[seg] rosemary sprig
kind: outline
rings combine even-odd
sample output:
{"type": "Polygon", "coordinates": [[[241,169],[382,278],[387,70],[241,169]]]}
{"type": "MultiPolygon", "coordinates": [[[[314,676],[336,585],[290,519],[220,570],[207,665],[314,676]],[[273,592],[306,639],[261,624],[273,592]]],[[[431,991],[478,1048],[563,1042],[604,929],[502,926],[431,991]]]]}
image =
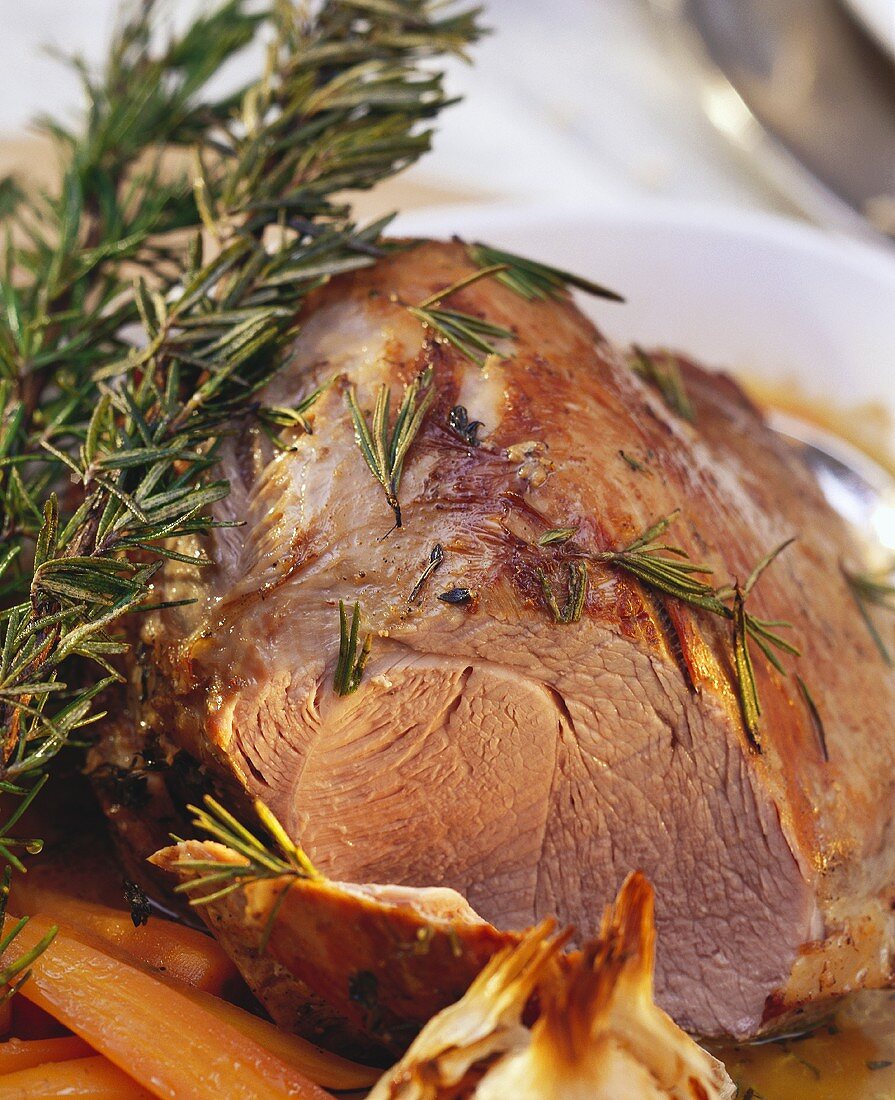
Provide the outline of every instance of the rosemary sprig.
{"type": "Polygon", "coordinates": [[[646,586],[699,608],[730,619],[730,611],[718,596],[715,587],[699,578],[713,574],[711,566],[691,561],[685,551],[680,548],[661,541],[662,537],[679,514],[677,510],[649,527],[636,539],[621,550],[608,550],[592,556],[595,562],[613,566],[633,575],[646,586]]]}
{"type": "Polygon", "coordinates": [[[430,296],[416,306],[409,306],[407,311],[424,325],[438,333],[470,360],[480,366],[484,365],[486,357],[501,354],[492,341],[515,339],[511,330],[464,312],[442,308],[439,304],[452,295],[482,279],[498,275],[506,270],[504,264],[496,264],[479,270],[430,296]]]}
{"type": "MultiPolygon", "coordinates": [[[[784,620],[767,621],[759,619],[746,611],[743,616],[743,625],[746,638],[754,641],[769,662],[782,676],[787,674],[775,650],[794,656],[800,656],[799,648],[777,633],[780,628],[791,628],[792,624],[784,620]]],[[[762,575],[778,556],[794,542],[795,538],[789,538],[773,549],[756,564],[742,588],[742,596],[743,602],[762,575]]],[[[730,593],[730,588],[718,590],[722,598],[730,593]]]]}
{"type": "Polygon", "coordinates": [[[671,356],[657,357],[649,354],[638,345],[634,345],[628,358],[629,365],[634,372],[657,389],[668,408],[687,421],[692,421],[694,417],[694,410],[684,384],[678,364],[671,356]]]}
{"type": "Polygon", "coordinates": [[[502,269],[496,276],[500,282],[528,301],[559,298],[570,286],[595,296],[622,303],[625,299],[614,291],[581,276],[477,242],[468,249],[472,261],[487,269],[499,265],[502,269]]]}
{"type": "Polygon", "coordinates": [[[367,633],[361,649],[358,654],[358,640],[361,615],[359,604],[356,600],[352,610],[351,621],[349,625],[344,602],[339,600],[340,639],[339,656],[334,674],[333,689],[340,696],[348,695],[356,691],[362,679],[372,646],[372,633],[367,633]]]}
{"type": "Polygon", "coordinates": [[[583,611],[588,587],[588,574],[585,562],[568,562],[568,588],[566,600],[560,608],[552,585],[544,570],[540,568],[536,570],[545,600],[555,622],[562,624],[578,622],[583,611]]]}
{"type": "Polygon", "coordinates": [[[849,570],[843,565],[841,571],[871,637],[886,664],[893,665],[892,653],[886,644],[871,614],[871,608],[876,608],[890,612],[895,612],[895,584],[891,583],[889,571],[877,574],[862,573],[849,570]]]}
{"type": "Polygon", "coordinates": [[[305,415],[328,389],[333,385],[335,378],[331,378],[313,390],[293,407],[281,406],[262,406],[258,409],[257,416],[259,421],[276,447],[282,450],[288,449],[288,445],[275,433],[274,428],[297,428],[307,435],[313,434],[313,429],[305,415]]]}
{"type": "Polygon", "coordinates": [[[691,561],[684,549],[660,541],[678,513],[674,512],[655,523],[624,549],[589,555],[591,561],[619,568],[636,577],[647,587],[701,610],[731,621],[733,633],[732,644],[739,699],[745,729],[754,748],[759,751],[761,746],[760,718],[761,710],[750,647],[753,642],[772,666],[783,676],[787,674],[777,651],[793,656],[800,656],[799,648],[779,633],[781,628],[790,628],[791,624],[782,620],[762,620],[745,610],[746,599],[763,573],[794,540],[786,540],[762,558],[753,569],[744,585],[715,587],[702,578],[712,575],[713,570],[707,565],[691,561]]]}
{"type": "Polygon", "coordinates": [[[272,848],[253,833],[211,796],[205,796],[203,809],[190,804],[187,809],[193,816],[193,824],[205,834],[238,854],[246,861],[238,864],[211,860],[179,859],[175,867],[192,873],[196,876],[175,886],[176,891],[189,895],[190,905],[201,906],[215,902],[254,882],[286,876],[293,878],[320,880],[321,876],[302,849],[292,841],[271,811],[259,799],[254,802],[255,813],[275,844],[272,848]]]}
{"type": "Polygon", "coordinates": [[[202,535],[215,525],[208,511],[229,489],[213,475],[216,442],[236,416],[254,411],[255,395],[278,368],[295,333],[297,309],[305,296],[333,274],[374,262],[387,219],[361,230],[337,193],[370,186],[413,162],[430,144],[426,123],[448,103],[440,74],[427,71],[425,59],[462,49],[479,35],[473,11],[451,13],[431,0],[323,1],[311,15],[291,4],[273,4],[256,17],[241,0],[231,0],[196,22],[160,56],[152,53],[155,2],[140,2],[115,47],[104,83],[86,78],[91,103],[84,135],[53,128],[70,159],[59,195],[25,200],[7,188],[4,208],[25,244],[8,244],[0,286],[0,495],[4,605],[0,613],[0,777],[12,794],[32,789],[19,780],[38,774],[74,731],[99,717],[93,701],[115,675],[109,662],[127,647],[112,632],[125,614],[148,604],[154,576],[167,558],[201,565],[203,559],[170,548],[177,537],[202,535]],[[263,27],[270,42],[266,74],[237,97],[203,98],[204,83],[216,68],[263,27]],[[140,167],[145,155],[182,142],[198,145],[192,192],[183,176],[166,186],[158,172],[140,167]],[[139,349],[131,347],[125,328],[138,320],[145,331],[139,349]],[[133,261],[141,275],[132,294],[122,294],[133,261]],[[169,230],[191,227],[187,248],[169,230]]]}
{"type": "MultiPolygon", "coordinates": [[[[64,168],[59,191],[28,196],[19,188],[0,216],[7,234],[4,260],[0,268],[0,409],[3,425],[0,447],[0,534],[6,544],[32,542],[42,522],[43,502],[52,489],[64,487],[69,477],[60,449],[69,455],[100,397],[93,369],[126,350],[124,331],[141,320],[138,302],[129,291],[135,272],[152,269],[153,286],[164,293],[174,282],[172,232],[194,224],[199,216],[187,174],[160,169],[161,149],[194,138],[227,116],[234,97],[208,98],[205,85],[216,70],[250,41],[261,21],[244,0],[230,0],[196,21],[157,54],[150,47],[154,0],[131,5],[100,78],[93,78],[83,63],[76,62],[90,106],[81,136],[50,120],[41,124],[56,142],[64,168]]],[[[27,570],[18,569],[19,591],[27,591],[27,570]]]]}
{"type": "MultiPolygon", "coordinates": [[[[40,941],[0,970],[0,1005],[10,999],[29,978],[31,974],[31,967],[35,960],[43,954],[51,944],[58,931],[57,926],[52,926],[40,941]]],[[[29,917],[23,917],[12,923],[7,931],[7,911],[11,880],[13,871],[11,865],[6,865],[0,885],[0,958],[4,955],[28,923],[29,917]]]]}
{"type": "MultiPolygon", "coordinates": [[[[740,705],[745,728],[754,748],[761,752],[761,708],[749,645],[750,641],[756,645],[770,664],[783,676],[788,675],[776,651],[795,656],[800,656],[799,648],[779,634],[779,628],[791,628],[791,623],[782,620],[768,621],[759,619],[745,609],[745,601],[757,581],[769,566],[795,539],[790,538],[779,545],[761,559],[753,569],[744,585],[727,586],[717,590],[719,598],[732,600],[733,645],[734,663],[737,674],[740,705]]],[[[807,703],[810,698],[802,680],[798,678],[800,690],[807,703]]],[[[809,705],[809,713],[814,716],[809,705]]]]}
{"type": "Polygon", "coordinates": [[[389,385],[383,382],[378,388],[371,423],[368,423],[357,402],[355,389],[352,385],[347,392],[347,401],[354,425],[356,442],[370,470],[385,491],[386,499],[394,514],[396,528],[402,528],[402,514],[398,494],[406,456],[422,425],[436,394],[430,387],[430,375],[426,372],[404,387],[403,398],[393,424],[390,417],[391,395],[389,385]]]}
{"type": "Polygon", "coordinates": [[[741,711],[745,727],[751,741],[757,749],[760,745],[760,725],[761,709],[752,661],[748,643],[749,634],[744,605],[744,592],[737,586],[734,592],[732,613],[733,621],[733,648],[734,662],[737,678],[741,711]]]}

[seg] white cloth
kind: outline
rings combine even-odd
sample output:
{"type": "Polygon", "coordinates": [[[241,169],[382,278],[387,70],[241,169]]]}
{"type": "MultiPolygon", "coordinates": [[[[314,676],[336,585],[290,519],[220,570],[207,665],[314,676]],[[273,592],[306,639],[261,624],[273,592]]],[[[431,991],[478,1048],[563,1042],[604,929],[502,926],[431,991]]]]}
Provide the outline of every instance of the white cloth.
{"type": "MultiPolygon", "coordinates": [[[[644,0],[489,0],[484,18],[496,30],[474,50],[475,66],[450,64],[450,86],[467,98],[439,121],[435,150],[412,171],[418,182],[503,199],[555,198],[590,201],[641,193],[771,210],[778,204],[768,189],[743,164],[705,119],[694,84],[680,55],[669,50],[644,0]]],[[[83,54],[91,62],[100,59],[115,19],[117,0],[0,0],[0,134],[20,132],[29,118],[40,112],[75,111],[79,102],[77,78],[42,50],[45,45],[83,54]]],[[[179,0],[176,7],[178,21],[198,5],[194,0],[179,0]]]]}

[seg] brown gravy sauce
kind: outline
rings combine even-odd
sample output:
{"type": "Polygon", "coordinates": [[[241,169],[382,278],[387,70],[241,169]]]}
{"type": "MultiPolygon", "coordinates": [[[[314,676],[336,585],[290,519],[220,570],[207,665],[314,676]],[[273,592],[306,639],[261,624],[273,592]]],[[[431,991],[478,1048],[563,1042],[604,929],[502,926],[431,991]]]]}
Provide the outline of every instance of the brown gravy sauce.
{"type": "Polygon", "coordinates": [[[860,993],[846,999],[830,1019],[812,1032],[799,1037],[740,1045],[721,1043],[710,1044],[710,1048],[725,1064],[738,1089],[738,1100],[893,1100],[895,1096],[895,992],[889,990],[860,993]]]}

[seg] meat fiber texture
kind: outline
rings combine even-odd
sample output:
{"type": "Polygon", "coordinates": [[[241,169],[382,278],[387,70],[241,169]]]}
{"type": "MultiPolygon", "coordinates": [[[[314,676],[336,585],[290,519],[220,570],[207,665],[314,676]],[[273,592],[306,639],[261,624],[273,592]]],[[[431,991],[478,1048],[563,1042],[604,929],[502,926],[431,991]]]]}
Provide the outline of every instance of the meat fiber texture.
{"type": "Polygon", "coordinates": [[[824,502],[810,474],[729,378],[682,364],[694,420],[678,417],[568,299],[529,302],[491,276],[452,295],[448,305],[514,331],[482,365],[472,362],[406,309],[477,270],[463,243],[415,243],[314,293],[288,363],[259,398],[261,405],[294,407],[316,387],[332,381],[307,414],[313,434],[283,428],[276,447],[254,417],[239,423],[221,445],[219,471],[233,486],[216,518],[239,525],[219,528],[205,548],[216,564],[198,572],[174,565],[160,585],[159,599],[198,601],[145,617],[142,728],[171,738],[226,784],[265,800],[326,876],[346,881],[453,887],[497,927],[522,929],[551,914],[590,935],[628,871],[640,868],[656,886],[658,931],[657,1000],[676,1020],[695,1033],[746,1036],[786,1023],[845,991],[891,982],[895,863],[895,681],[864,625],[840,569],[853,550],[850,532],[824,502]],[[761,715],[761,752],[743,730],[729,621],[663,596],[614,567],[592,563],[581,620],[557,623],[543,592],[545,576],[561,605],[567,594],[570,544],[537,545],[546,530],[574,527],[576,554],[621,548],[677,508],[670,540],[715,569],[715,584],[742,581],[769,550],[795,536],[749,596],[749,609],[764,619],[788,619],[801,654],[784,677],[754,650],[761,715]],[[404,514],[400,529],[358,446],[346,396],[350,385],[368,416],[382,382],[391,389],[393,417],[405,385],[431,367],[434,400],[407,456],[398,493],[404,514]],[[340,600],[359,603],[373,650],[357,692],[336,694],[340,600]],[[481,423],[476,446],[450,428],[452,408],[481,423]],[[444,560],[411,596],[436,543],[444,560]],[[468,588],[470,600],[451,604],[438,595],[468,588]],[[818,714],[805,703],[796,672],[810,690],[818,714]]]}

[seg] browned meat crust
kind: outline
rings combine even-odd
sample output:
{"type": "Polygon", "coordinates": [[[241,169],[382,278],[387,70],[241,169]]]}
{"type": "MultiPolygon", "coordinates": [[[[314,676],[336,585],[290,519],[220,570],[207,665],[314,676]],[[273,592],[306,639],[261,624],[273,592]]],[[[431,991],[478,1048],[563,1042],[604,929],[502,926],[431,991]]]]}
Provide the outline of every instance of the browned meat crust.
{"type": "Polygon", "coordinates": [[[511,357],[476,366],[425,330],[404,308],[474,270],[462,243],[424,243],[328,285],[311,304],[291,362],[261,401],[291,406],[328,378],[336,380],[312,408],[313,435],[291,434],[287,451],[275,451],[257,425],[246,423],[222,449],[222,470],[234,485],[220,515],[246,524],[216,532],[211,571],[169,573],[163,598],[197,597],[199,603],[152,616],[143,637],[158,671],[139,716],[149,730],[163,731],[220,779],[267,801],[330,878],[455,887],[497,927],[525,927],[548,913],[592,933],[598,913],[631,868],[642,868],[656,886],[659,935],[657,998],[682,1024],[704,1033],[755,1034],[764,1021],[844,990],[891,981],[895,871],[895,684],[857,614],[838,565],[850,548],[849,532],[825,505],[811,477],[730,380],[683,365],[696,418],[690,424],[670,411],[569,301],[527,303],[491,278],[456,294],[450,305],[514,329],[511,357]],[[762,754],[756,753],[740,722],[729,623],[663,598],[613,569],[592,564],[581,621],[556,623],[544,598],[540,570],[564,600],[570,545],[536,546],[546,529],[573,526],[578,552],[621,547],[677,507],[674,542],[716,568],[717,583],[746,577],[757,560],[787,537],[798,539],[764,576],[749,601],[757,615],[790,621],[803,655],[796,665],[822,714],[827,756],[793,674],[784,678],[758,655],[755,670],[762,707],[762,754]],[[394,395],[426,365],[433,366],[435,401],[408,456],[400,489],[404,526],[389,533],[392,514],[356,443],[344,392],[351,382],[365,411],[384,381],[394,395]],[[360,690],[342,698],[331,688],[339,649],[337,600],[359,601],[374,647],[360,690]],[[456,405],[484,424],[476,447],[449,427],[456,405]],[[410,595],[437,542],[445,557],[414,600],[410,595]],[[448,604],[436,596],[457,587],[470,590],[468,602],[448,604]]]}

